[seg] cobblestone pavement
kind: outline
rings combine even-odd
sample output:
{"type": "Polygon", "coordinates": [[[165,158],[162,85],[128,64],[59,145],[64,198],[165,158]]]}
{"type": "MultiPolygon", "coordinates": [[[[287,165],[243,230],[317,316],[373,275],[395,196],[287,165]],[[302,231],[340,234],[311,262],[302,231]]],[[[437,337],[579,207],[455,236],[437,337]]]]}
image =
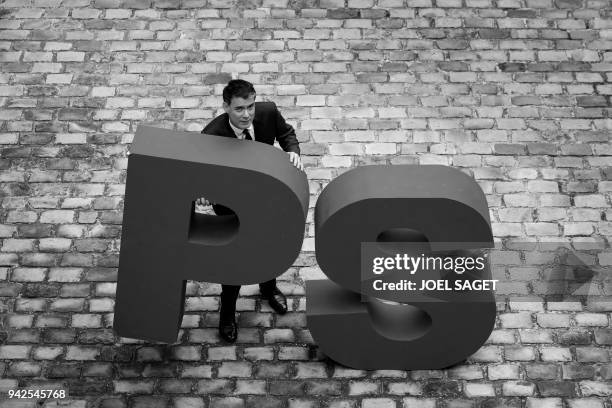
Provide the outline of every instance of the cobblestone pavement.
{"type": "MultiPolygon", "coordinates": [[[[309,408],[612,408],[611,324],[612,278],[602,275],[596,295],[588,301],[500,303],[496,326],[487,343],[464,363],[441,371],[362,371],[343,368],[322,356],[305,325],[304,280],[324,277],[314,258],[313,207],[326,183],[351,167],[369,164],[439,164],[457,167],[474,177],[487,196],[495,238],[608,244],[612,231],[611,80],[612,72],[612,3],[608,0],[57,0],[3,0],[0,9],[0,407],[201,408],[258,407],[309,408]],[[216,333],[219,286],[190,281],[183,328],[176,345],[153,344],[114,337],[112,325],[128,149],[138,124],[199,132],[220,110],[222,86],[234,76],[254,82],[260,100],[273,100],[297,131],[312,195],[301,256],[281,278],[280,287],[289,295],[291,313],[276,317],[257,295],[255,286],[244,287],[239,303],[240,336],[237,345],[221,344],[216,333]],[[31,389],[68,389],[68,399],[43,401],[8,399],[8,390],[31,389]]],[[[528,281],[529,264],[508,265],[507,275],[528,281]]],[[[609,249],[592,261],[600,267],[612,264],[609,249]]]]}

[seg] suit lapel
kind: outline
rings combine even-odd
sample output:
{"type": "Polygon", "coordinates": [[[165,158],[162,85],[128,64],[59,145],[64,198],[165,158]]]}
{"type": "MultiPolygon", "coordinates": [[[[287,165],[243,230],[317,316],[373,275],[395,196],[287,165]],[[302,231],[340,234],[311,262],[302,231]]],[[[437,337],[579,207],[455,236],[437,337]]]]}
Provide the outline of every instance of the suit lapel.
{"type": "Polygon", "coordinates": [[[255,115],[253,119],[253,128],[255,135],[255,140],[262,140],[263,136],[265,133],[265,127],[266,123],[261,121],[261,115],[258,115],[257,104],[256,102],[256,108],[255,115]]]}
{"type": "Polygon", "coordinates": [[[256,140],[260,139],[263,131],[262,126],[262,124],[254,118],[253,122],[253,129],[255,134],[254,139],[255,140],[256,140]]]}
{"type": "Polygon", "coordinates": [[[229,120],[229,115],[228,117],[227,113],[224,113],[225,117],[223,121],[224,127],[224,136],[229,137],[237,138],[234,131],[233,130],[230,125],[229,120]]]}

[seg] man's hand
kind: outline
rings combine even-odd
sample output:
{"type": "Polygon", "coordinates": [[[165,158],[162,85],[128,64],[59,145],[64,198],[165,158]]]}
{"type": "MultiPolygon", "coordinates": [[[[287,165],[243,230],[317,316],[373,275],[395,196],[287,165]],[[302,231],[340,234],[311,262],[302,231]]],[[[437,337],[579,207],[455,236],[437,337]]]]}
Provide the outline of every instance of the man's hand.
{"type": "Polygon", "coordinates": [[[208,206],[213,204],[205,198],[203,197],[201,197],[196,200],[196,205],[204,206],[208,206]]]}
{"type": "Polygon", "coordinates": [[[294,152],[288,152],[291,163],[297,168],[302,171],[304,171],[304,167],[301,161],[300,155],[294,152]]]}
{"type": "Polygon", "coordinates": [[[195,212],[202,213],[208,213],[212,211],[212,207],[213,203],[209,201],[206,198],[203,197],[199,198],[195,201],[195,212]]]}

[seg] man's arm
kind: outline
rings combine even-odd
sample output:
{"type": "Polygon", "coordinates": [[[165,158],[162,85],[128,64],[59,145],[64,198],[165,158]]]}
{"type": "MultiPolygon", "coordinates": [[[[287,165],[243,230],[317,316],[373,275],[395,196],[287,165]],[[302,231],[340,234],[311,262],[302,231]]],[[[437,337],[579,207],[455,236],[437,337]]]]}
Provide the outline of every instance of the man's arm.
{"type": "Polygon", "coordinates": [[[294,128],[291,125],[287,124],[285,120],[276,106],[276,104],[274,104],[275,117],[277,134],[276,138],[279,144],[283,150],[287,152],[291,152],[295,153],[299,155],[300,153],[299,143],[296,136],[294,128]]]}

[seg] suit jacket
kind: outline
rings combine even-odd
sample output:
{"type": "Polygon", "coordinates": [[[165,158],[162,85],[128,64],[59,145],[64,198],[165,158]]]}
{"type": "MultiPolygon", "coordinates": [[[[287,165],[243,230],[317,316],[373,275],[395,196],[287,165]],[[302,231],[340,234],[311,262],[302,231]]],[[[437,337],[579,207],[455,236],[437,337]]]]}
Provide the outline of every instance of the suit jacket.
{"type": "MultiPolygon", "coordinates": [[[[255,115],[252,122],[256,141],[273,145],[275,140],[277,140],[282,149],[287,152],[291,152],[300,153],[299,144],[294,130],[292,126],[286,123],[284,119],[273,102],[255,102],[255,115]]],[[[220,136],[237,138],[234,132],[229,123],[229,118],[227,112],[214,118],[200,133],[220,136]]],[[[219,204],[213,204],[213,209],[217,215],[235,215],[235,213],[229,208],[219,204]]]]}
{"type": "MultiPolygon", "coordinates": [[[[273,145],[275,140],[277,140],[282,149],[287,152],[291,152],[300,153],[299,144],[294,130],[292,126],[286,123],[284,119],[273,102],[255,102],[255,115],[253,119],[253,125],[256,141],[273,145]]],[[[227,112],[214,118],[200,133],[228,137],[236,137],[234,132],[229,123],[229,118],[227,112]]]]}

